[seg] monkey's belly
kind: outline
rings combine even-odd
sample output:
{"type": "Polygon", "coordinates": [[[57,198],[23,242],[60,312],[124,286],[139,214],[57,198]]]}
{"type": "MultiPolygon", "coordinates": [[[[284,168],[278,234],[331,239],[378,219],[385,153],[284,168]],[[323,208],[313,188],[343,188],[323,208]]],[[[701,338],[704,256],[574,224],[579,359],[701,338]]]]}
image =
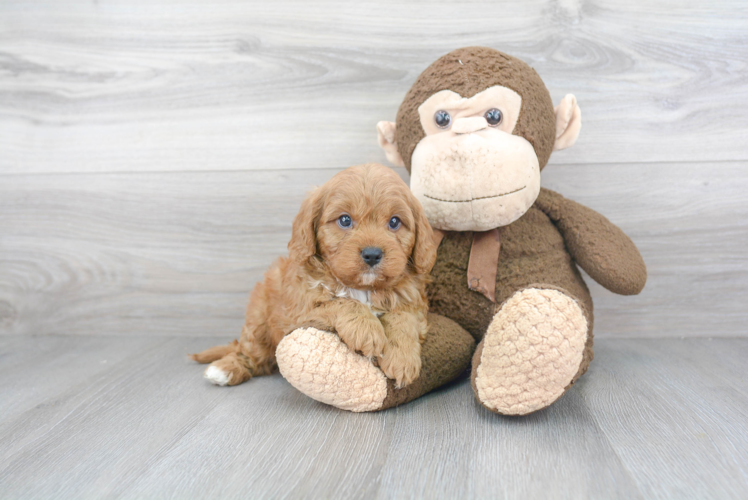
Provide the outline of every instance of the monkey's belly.
{"type": "Polygon", "coordinates": [[[540,284],[561,288],[578,300],[586,311],[590,328],[592,324],[592,304],[588,290],[575,264],[566,250],[562,237],[548,217],[537,208],[531,207],[525,215],[511,225],[500,228],[501,247],[497,272],[496,303],[493,303],[480,293],[470,290],[467,285],[467,272],[473,232],[448,232],[439,248],[436,263],[432,271],[433,282],[427,287],[431,311],[445,316],[455,321],[480,341],[499,306],[517,291],[532,285],[540,284]]]}

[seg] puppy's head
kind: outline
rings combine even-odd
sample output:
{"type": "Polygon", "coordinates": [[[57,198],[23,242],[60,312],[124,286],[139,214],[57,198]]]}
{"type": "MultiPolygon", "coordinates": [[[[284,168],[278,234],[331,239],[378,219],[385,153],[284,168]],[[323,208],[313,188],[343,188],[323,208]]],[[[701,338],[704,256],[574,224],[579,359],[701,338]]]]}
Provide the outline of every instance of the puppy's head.
{"type": "Polygon", "coordinates": [[[386,288],[397,281],[406,273],[427,274],[434,265],[436,254],[432,231],[421,206],[408,187],[393,170],[378,164],[367,164],[349,168],[339,173],[308,196],[294,222],[292,238],[288,246],[291,259],[302,263],[315,256],[321,257],[338,280],[347,287],[362,289],[377,289],[386,288]]]}

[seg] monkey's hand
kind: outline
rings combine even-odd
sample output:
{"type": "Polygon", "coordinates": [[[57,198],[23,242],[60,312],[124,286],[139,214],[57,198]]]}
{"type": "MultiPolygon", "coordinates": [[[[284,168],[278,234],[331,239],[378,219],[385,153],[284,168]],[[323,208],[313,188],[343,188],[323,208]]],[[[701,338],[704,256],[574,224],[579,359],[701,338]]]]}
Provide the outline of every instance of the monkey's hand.
{"type": "Polygon", "coordinates": [[[624,295],[634,295],[640,293],[646,283],[647,273],[645,264],[637,248],[628,236],[606,218],[593,210],[542,187],[535,204],[556,224],[572,257],[593,279],[612,292],[624,295]]]}
{"type": "Polygon", "coordinates": [[[395,380],[397,389],[407,386],[419,377],[421,369],[421,343],[425,335],[425,318],[420,321],[418,315],[404,312],[397,313],[386,313],[379,319],[383,325],[387,341],[382,354],[379,358],[379,366],[387,377],[395,380]]]}

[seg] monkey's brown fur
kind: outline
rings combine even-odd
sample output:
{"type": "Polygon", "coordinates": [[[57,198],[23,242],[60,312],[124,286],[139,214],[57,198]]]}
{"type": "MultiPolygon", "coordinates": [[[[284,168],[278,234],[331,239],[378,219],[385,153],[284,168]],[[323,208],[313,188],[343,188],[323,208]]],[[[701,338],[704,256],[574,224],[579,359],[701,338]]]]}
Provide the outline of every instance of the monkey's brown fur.
{"type": "MultiPolygon", "coordinates": [[[[467,287],[466,277],[473,232],[448,232],[441,243],[432,275],[434,280],[428,288],[431,311],[453,319],[480,341],[489,323],[502,304],[517,291],[530,287],[559,289],[580,303],[588,321],[588,336],[582,363],[571,384],[586,371],[593,356],[593,306],[589,291],[578,270],[575,261],[600,283],[615,292],[623,294],[638,294],[646,283],[646,268],[636,248],[626,235],[601,215],[550,190],[543,189],[533,206],[517,221],[499,229],[502,241],[496,281],[496,304],[467,287]]],[[[514,57],[484,47],[470,47],[451,52],[435,62],[419,76],[398,110],[396,142],[408,170],[413,150],[424,135],[417,109],[428,97],[441,90],[448,89],[469,97],[494,85],[504,85],[522,96],[522,106],[514,134],[526,138],[535,148],[541,170],[546,164],[552,151],[556,132],[553,104],[547,89],[535,70],[514,57]]],[[[473,362],[473,381],[478,363],[473,362]]]]}
{"type": "MultiPolygon", "coordinates": [[[[466,277],[473,232],[448,232],[441,244],[432,274],[434,280],[428,288],[431,311],[453,319],[480,341],[489,323],[504,301],[520,290],[530,287],[559,289],[580,303],[588,321],[588,336],[582,363],[572,383],[586,371],[593,356],[593,307],[589,291],[578,270],[575,261],[600,283],[615,292],[623,294],[638,294],[646,283],[646,268],[636,248],[627,236],[600,214],[546,189],[542,190],[533,206],[517,221],[499,229],[502,241],[496,281],[496,304],[467,287],[466,277]]],[[[522,106],[514,134],[526,138],[535,148],[541,170],[546,164],[552,151],[556,132],[553,105],[546,87],[535,71],[522,61],[494,50],[480,47],[470,47],[451,52],[435,62],[421,74],[407,94],[397,113],[397,144],[407,169],[416,144],[424,137],[417,110],[422,102],[439,90],[448,89],[469,97],[493,85],[504,85],[522,96],[522,106]]],[[[473,381],[478,363],[473,362],[473,381]]]]}

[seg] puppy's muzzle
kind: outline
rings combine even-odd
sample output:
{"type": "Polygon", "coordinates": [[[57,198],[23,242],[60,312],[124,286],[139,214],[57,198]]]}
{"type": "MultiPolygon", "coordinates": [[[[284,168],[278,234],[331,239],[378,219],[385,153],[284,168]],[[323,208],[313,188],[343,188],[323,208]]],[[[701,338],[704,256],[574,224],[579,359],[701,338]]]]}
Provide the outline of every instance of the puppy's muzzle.
{"type": "Polygon", "coordinates": [[[376,266],[381,260],[383,256],[383,252],[381,248],[375,247],[365,247],[361,252],[362,259],[371,267],[376,266]]]}

